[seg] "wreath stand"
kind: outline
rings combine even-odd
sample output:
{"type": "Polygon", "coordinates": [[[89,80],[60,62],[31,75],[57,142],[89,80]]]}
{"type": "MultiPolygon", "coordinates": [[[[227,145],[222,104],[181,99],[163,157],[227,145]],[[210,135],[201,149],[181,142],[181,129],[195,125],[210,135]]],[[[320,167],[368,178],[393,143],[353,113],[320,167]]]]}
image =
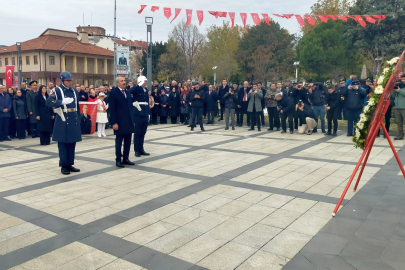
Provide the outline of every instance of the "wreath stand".
{"type": "Polygon", "coordinates": [[[405,179],[405,171],[393,144],[391,140],[383,122],[384,117],[390,105],[390,100],[394,85],[400,71],[400,70],[405,52],[404,50],[385,88],[383,93],[380,98],[372,119],[370,123],[367,135],[365,142],[365,148],[344,190],[331,216],[335,216],[347,192],[350,187],[353,180],[362,162],[363,162],[357,181],[353,190],[356,191],[363,172],[375,141],[378,132],[381,127],[390,146],[405,179]]]}

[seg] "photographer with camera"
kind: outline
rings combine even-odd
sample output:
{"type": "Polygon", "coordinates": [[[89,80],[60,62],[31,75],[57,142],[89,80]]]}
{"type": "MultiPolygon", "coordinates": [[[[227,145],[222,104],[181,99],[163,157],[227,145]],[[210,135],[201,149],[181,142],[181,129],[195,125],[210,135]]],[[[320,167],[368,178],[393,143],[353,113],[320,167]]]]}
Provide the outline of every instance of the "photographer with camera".
{"type": "Polygon", "coordinates": [[[352,81],[350,78],[346,84],[350,83],[347,89],[345,95],[345,99],[347,118],[348,122],[347,127],[347,136],[352,136],[355,134],[354,129],[354,125],[359,121],[360,117],[363,107],[364,99],[367,95],[366,90],[360,87],[359,81],[355,79],[352,81]]]}
{"type": "Polygon", "coordinates": [[[258,131],[261,131],[260,112],[261,110],[262,112],[262,106],[261,101],[263,97],[263,94],[261,90],[257,89],[257,83],[253,83],[253,89],[250,90],[248,96],[247,96],[249,101],[247,110],[251,115],[251,128],[248,130],[254,130],[255,123],[257,125],[258,129],[258,131]]]}
{"type": "Polygon", "coordinates": [[[402,83],[396,85],[392,94],[395,104],[395,121],[397,124],[398,128],[397,135],[394,139],[395,140],[402,140],[404,139],[404,135],[403,124],[405,117],[405,75],[402,75],[401,82],[402,83]]]}
{"type": "Polygon", "coordinates": [[[279,132],[280,128],[280,121],[279,114],[277,110],[277,102],[275,99],[275,95],[280,92],[277,88],[275,83],[272,83],[269,90],[268,89],[264,97],[265,103],[267,109],[269,120],[269,131],[274,129],[275,126],[279,132]]]}
{"type": "MultiPolygon", "coordinates": [[[[308,96],[313,106],[313,111],[315,116],[315,120],[318,124],[318,118],[320,118],[321,122],[322,133],[326,133],[325,128],[325,106],[327,102],[328,94],[328,92],[324,90],[323,85],[323,83],[317,82],[309,85],[311,85],[311,86],[308,91],[309,91],[309,95],[308,96]]],[[[313,132],[317,132],[317,127],[315,127],[313,131],[313,132]]]]}
{"type": "Polygon", "coordinates": [[[340,112],[341,95],[339,91],[334,89],[336,88],[332,85],[328,85],[328,91],[329,95],[328,98],[327,103],[325,106],[327,112],[328,128],[328,132],[324,135],[328,135],[337,136],[338,121],[338,116],[340,112]],[[333,133],[332,130],[332,121],[333,123],[333,133]]]}
{"type": "Polygon", "coordinates": [[[300,124],[301,124],[298,128],[298,134],[302,134],[307,133],[307,135],[311,135],[313,130],[316,126],[317,124],[314,118],[315,118],[312,108],[301,100],[299,100],[297,104],[295,109],[300,120],[300,124]]]}
{"type": "Polygon", "coordinates": [[[284,96],[283,93],[277,93],[275,96],[278,106],[278,110],[280,114],[281,119],[282,131],[281,133],[286,133],[286,119],[288,118],[290,133],[291,134],[295,133],[294,132],[293,122],[294,108],[295,108],[293,100],[289,97],[288,96],[284,96]]]}
{"type": "Polygon", "coordinates": [[[235,130],[235,110],[237,106],[238,100],[238,95],[234,89],[230,88],[229,87],[229,92],[225,93],[223,98],[225,102],[225,121],[226,125],[225,130],[229,130],[229,117],[231,117],[231,120],[232,130],[235,130]]]}

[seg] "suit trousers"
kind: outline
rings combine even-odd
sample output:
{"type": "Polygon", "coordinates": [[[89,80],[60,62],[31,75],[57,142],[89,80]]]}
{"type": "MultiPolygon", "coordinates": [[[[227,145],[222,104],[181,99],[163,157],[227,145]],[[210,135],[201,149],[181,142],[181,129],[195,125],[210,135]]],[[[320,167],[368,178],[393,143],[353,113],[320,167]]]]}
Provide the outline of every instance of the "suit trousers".
{"type": "Polygon", "coordinates": [[[252,125],[250,125],[252,129],[253,129],[256,124],[259,129],[261,127],[260,116],[260,111],[256,111],[255,105],[253,108],[253,111],[249,113],[250,115],[250,124],[252,125]]]}
{"type": "Polygon", "coordinates": [[[294,130],[293,121],[293,116],[294,114],[292,110],[291,112],[287,113],[282,113],[281,116],[281,124],[283,131],[285,131],[287,130],[286,123],[287,117],[288,119],[290,132],[294,130]]]}
{"type": "Polygon", "coordinates": [[[203,107],[192,107],[192,120],[191,127],[196,127],[196,117],[198,122],[199,123],[201,128],[203,128],[203,123],[202,119],[203,107]]]}
{"type": "Polygon", "coordinates": [[[129,134],[125,134],[121,135],[122,134],[116,135],[115,143],[115,147],[116,161],[118,162],[122,162],[122,157],[124,161],[125,160],[129,158],[130,147],[131,145],[131,139],[132,135],[130,132],[129,134]],[[121,149],[123,140],[124,141],[123,154],[121,150],[121,149]]]}
{"type": "Polygon", "coordinates": [[[9,123],[10,117],[3,117],[5,118],[0,118],[0,140],[2,140],[8,138],[9,134],[9,123]]]}
{"type": "Polygon", "coordinates": [[[264,113],[264,112],[262,109],[259,113],[259,114],[261,121],[262,126],[265,126],[264,113]]]}
{"type": "Polygon", "coordinates": [[[35,135],[38,136],[39,134],[39,132],[37,130],[37,124],[35,123],[30,123],[30,127],[31,135],[35,135]]]}
{"type": "Polygon", "coordinates": [[[338,122],[339,108],[335,108],[333,109],[327,110],[328,129],[328,132],[332,132],[332,121],[333,123],[333,132],[336,133],[337,131],[338,126],[338,122]]]}
{"type": "Polygon", "coordinates": [[[144,151],[144,147],[143,146],[144,142],[144,138],[147,130],[149,118],[149,116],[142,116],[136,115],[134,118],[134,124],[135,128],[134,135],[134,151],[139,153],[140,152],[144,151]]]}
{"type": "Polygon", "coordinates": [[[16,135],[16,119],[11,117],[10,116],[9,125],[9,134],[11,137],[15,137],[16,135]]]}
{"type": "Polygon", "coordinates": [[[40,132],[40,144],[43,145],[49,145],[50,143],[50,132],[40,132]]]}
{"type": "Polygon", "coordinates": [[[239,107],[239,123],[238,123],[241,127],[243,124],[243,120],[245,113],[247,116],[247,125],[250,126],[250,114],[247,112],[248,102],[242,102],[241,107],[240,109],[239,107]]]}
{"type": "Polygon", "coordinates": [[[220,119],[223,120],[223,115],[225,107],[225,103],[220,103],[220,111],[221,115],[220,119]]]}
{"type": "Polygon", "coordinates": [[[299,120],[298,113],[295,109],[294,112],[294,120],[293,118],[294,122],[294,129],[298,129],[299,124],[298,122],[299,120]]]}
{"type": "Polygon", "coordinates": [[[60,167],[68,167],[74,165],[75,149],[76,143],[66,143],[58,142],[59,156],[60,159],[59,164],[60,167]]]}
{"type": "Polygon", "coordinates": [[[213,111],[208,110],[207,112],[208,118],[207,118],[209,123],[214,124],[214,116],[215,112],[212,110],[213,111]]]}
{"type": "Polygon", "coordinates": [[[26,119],[16,119],[16,123],[17,137],[20,139],[25,138],[25,131],[26,119]]]}
{"type": "Polygon", "coordinates": [[[279,113],[277,109],[277,107],[267,107],[268,114],[269,120],[269,125],[270,129],[271,129],[275,128],[273,127],[280,128],[280,120],[279,113]]]}
{"type": "Polygon", "coordinates": [[[229,127],[229,117],[231,117],[231,126],[234,127],[235,127],[235,109],[229,109],[225,108],[225,119],[226,127],[229,127]]]}

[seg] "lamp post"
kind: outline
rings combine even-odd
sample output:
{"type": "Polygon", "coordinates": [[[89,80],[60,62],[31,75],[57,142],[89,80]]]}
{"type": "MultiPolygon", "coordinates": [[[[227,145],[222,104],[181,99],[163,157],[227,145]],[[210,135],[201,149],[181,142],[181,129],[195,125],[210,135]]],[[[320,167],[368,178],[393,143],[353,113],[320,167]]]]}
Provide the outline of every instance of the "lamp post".
{"type": "Polygon", "coordinates": [[[377,63],[376,74],[377,76],[379,72],[380,62],[381,62],[383,58],[381,57],[376,57],[378,58],[375,58],[376,63],[377,63]]]}
{"type": "Polygon", "coordinates": [[[22,74],[22,65],[21,48],[21,42],[17,42],[16,44],[17,48],[17,55],[18,63],[17,61],[18,69],[18,84],[21,84],[22,74]]]}
{"type": "Polygon", "coordinates": [[[298,83],[298,64],[299,66],[300,62],[294,62],[294,64],[293,64],[296,68],[296,78],[295,82],[298,83]]]}
{"type": "Polygon", "coordinates": [[[216,72],[217,66],[215,66],[212,68],[214,71],[214,86],[216,89],[216,72]]]}
{"type": "Polygon", "coordinates": [[[113,79],[114,77],[114,84],[116,79],[117,73],[117,65],[116,52],[117,48],[116,43],[116,0],[114,0],[114,74],[113,79]]]}
{"type": "Polygon", "coordinates": [[[147,26],[147,83],[148,89],[151,89],[152,79],[152,33],[153,17],[145,17],[145,22],[147,26]]]}

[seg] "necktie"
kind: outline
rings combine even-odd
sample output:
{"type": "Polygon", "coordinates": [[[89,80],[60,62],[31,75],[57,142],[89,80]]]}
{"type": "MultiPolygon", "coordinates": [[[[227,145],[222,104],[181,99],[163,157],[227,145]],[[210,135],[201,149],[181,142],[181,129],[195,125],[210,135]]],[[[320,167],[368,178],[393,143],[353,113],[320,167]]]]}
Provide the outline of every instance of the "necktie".
{"type": "Polygon", "coordinates": [[[125,90],[121,90],[125,97],[126,97],[125,90]]]}

